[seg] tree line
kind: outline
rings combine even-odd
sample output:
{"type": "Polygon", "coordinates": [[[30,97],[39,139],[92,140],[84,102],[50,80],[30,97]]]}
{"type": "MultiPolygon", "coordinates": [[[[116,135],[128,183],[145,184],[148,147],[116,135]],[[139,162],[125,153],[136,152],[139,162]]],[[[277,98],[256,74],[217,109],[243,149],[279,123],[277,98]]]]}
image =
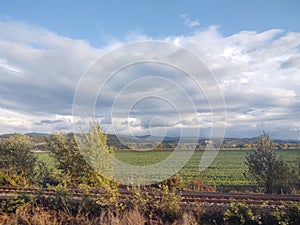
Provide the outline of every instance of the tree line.
{"type": "MultiPolygon", "coordinates": [[[[62,185],[69,187],[77,187],[81,186],[94,187],[99,187],[109,191],[115,189],[117,185],[106,176],[100,174],[113,174],[113,163],[111,163],[114,156],[114,152],[112,148],[107,145],[107,136],[101,129],[99,124],[93,122],[88,132],[80,134],[80,139],[76,138],[74,134],[55,133],[47,137],[46,145],[50,155],[56,162],[56,167],[50,168],[44,163],[38,160],[36,156],[31,150],[32,146],[29,137],[21,134],[16,134],[0,142],[0,185],[21,186],[37,186],[42,187],[62,185]],[[84,146],[84,157],[80,147],[84,146]]],[[[264,133],[257,139],[256,144],[257,148],[246,156],[245,162],[248,168],[244,175],[255,181],[260,191],[267,193],[297,193],[300,189],[300,160],[295,164],[291,165],[284,162],[281,158],[277,157],[274,145],[268,134],[264,133]]]]}

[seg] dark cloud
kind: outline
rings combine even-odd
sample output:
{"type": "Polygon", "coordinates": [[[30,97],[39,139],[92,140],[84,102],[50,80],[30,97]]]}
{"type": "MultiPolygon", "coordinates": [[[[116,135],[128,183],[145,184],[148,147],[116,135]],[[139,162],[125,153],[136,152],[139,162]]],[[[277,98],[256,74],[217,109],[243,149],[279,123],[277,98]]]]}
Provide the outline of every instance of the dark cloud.
{"type": "Polygon", "coordinates": [[[300,69],[300,56],[295,56],[297,57],[292,57],[286,60],[282,61],[280,65],[281,69],[291,69],[289,68],[293,69],[296,68],[300,69]]]}
{"type": "Polygon", "coordinates": [[[45,120],[41,120],[40,123],[43,124],[52,124],[64,122],[64,120],[55,120],[43,119],[45,120]]]}

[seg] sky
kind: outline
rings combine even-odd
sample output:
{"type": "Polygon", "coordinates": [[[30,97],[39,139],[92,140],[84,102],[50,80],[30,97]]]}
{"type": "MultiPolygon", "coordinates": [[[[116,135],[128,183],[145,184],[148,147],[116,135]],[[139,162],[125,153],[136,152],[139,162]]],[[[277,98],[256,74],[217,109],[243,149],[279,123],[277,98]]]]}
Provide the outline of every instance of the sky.
{"type": "MultiPolygon", "coordinates": [[[[295,0],[285,1],[248,1],[244,0],[204,1],[183,1],[179,0],[163,1],[26,1],[10,0],[0,2],[0,133],[27,132],[68,132],[73,130],[73,125],[82,121],[74,120],[74,101],[87,74],[93,78],[82,93],[84,102],[79,102],[77,106],[84,108],[86,102],[96,99],[94,117],[101,122],[106,132],[139,135],[147,134],[177,136],[184,130],[186,135],[193,136],[200,130],[200,136],[208,136],[212,126],[226,126],[226,137],[257,137],[264,130],[276,138],[300,139],[300,28],[299,19],[300,2],[295,0]],[[174,67],[157,63],[144,63],[124,68],[106,82],[107,74],[93,74],[93,68],[103,64],[103,57],[113,51],[127,56],[127,51],[120,53],[127,44],[149,40],[167,42],[185,49],[198,56],[214,77],[222,94],[226,109],[226,118],[223,118],[223,108],[216,104],[211,109],[210,100],[216,97],[205,85],[201,88],[194,86],[196,82],[174,67]]],[[[192,66],[191,62],[181,55],[177,55],[186,67],[192,66]]],[[[106,61],[103,71],[116,65],[116,61],[106,61]]],[[[172,57],[161,49],[155,49],[155,53],[167,57],[172,57]]],[[[204,78],[200,76],[195,78],[200,81],[204,78]]],[[[142,47],[139,51],[147,49],[142,47]]]]}

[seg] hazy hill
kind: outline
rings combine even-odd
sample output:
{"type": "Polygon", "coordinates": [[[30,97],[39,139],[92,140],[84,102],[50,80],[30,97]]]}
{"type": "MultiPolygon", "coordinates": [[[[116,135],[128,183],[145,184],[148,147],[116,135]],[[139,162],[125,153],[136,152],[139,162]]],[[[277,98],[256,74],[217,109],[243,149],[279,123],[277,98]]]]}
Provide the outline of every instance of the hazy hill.
{"type": "MultiPolygon", "coordinates": [[[[176,145],[179,141],[180,137],[161,137],[145,135],[146,136],[139,136],[133,137],[124,135],[120,136],[113,135],[108,133],[107,137],[107,141],[109,146],[113,146],[117,149],[129,149],[126,144],[130,144],[134,143],[138,146],[142,145],[163,143],[163,146],[176,145]]],[[[242,148],[246,145],[252,145],[256,143],[257,137],[251,138],[224,138],[223,143],[223,148],[242,148]]],[[[35,147],[36,148],[41,150],[45,149],[46,139],[49,135],[45,133],[29,133],[25,135],[30,137],[35,147]]],[[[291,147],[296,146],[300,147],[300,140],[282,139],[274,139],[273,141],[279,146],[287,146],[291,147]]],[[[196,139],[193,137],[185,137],[181,139],[181,143],[188,145],[192,143],[196,139]]],[[[202,138],[204,137],[198,139],[198,144],[202,146],[206,145],[208,141],[208,138],[202,138]]],[[[0,139],[6,139],[12,136],[14,134],[0,134],[0,139]]],[[[218,140],[211,139],[212,142],[217,142],[218,140]]]]}

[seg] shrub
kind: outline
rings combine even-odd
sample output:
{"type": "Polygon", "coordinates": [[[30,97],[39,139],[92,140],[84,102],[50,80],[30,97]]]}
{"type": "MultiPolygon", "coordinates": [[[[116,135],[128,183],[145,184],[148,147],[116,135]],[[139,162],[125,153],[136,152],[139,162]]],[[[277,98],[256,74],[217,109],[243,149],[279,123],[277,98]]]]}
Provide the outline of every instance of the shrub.
{"type": "Polygon", "coordinates": [[[158,208],[155,210],[157,211],[159,216],[163,219],[163,221],[173,222],[177,219],[179,218],[181,196],[175,193],[175,191],[170,191],[168,186],[161,185],[162,194],[162,198],[158,208]]]}
{"type": "Polygon", "coordinates": [[[209,225],[216,224],[220,225],[224,224],[224,207],[213,206],[209,206],[208,208],[207,206],[200,216],[199,224],[204,225],[209,225]]]}
{"type": "Polygon", "coordinates": [[[274,225],[286,224],[286,215],[285,208],[283,205],[281,208],[277,207],[273,207],[269,206],[265,205],[267,206],[262,206],[260,212],[260,220],[261,224],[274,225]]]}
{"type": "Polygon", "coordinates": [[[238,224],[253,225],[259,224],[259,214],[255,213],[256,210],[251,209],[254,207],[249,206],[244,203],[231,203],[229,207],[224,213],[224,218],[225,224],[232,225],[238,224]]]}
{"type": "Polygon", "coordinates": [[[1,179],[1,183],[7,184],[15,186],[19,185],[21,186],[25,186],[33,183],[35,179],[34,176],[35,172],[35,168],[37,160],[33,153],[31,151],[31,145],[30,140],[27,136],[19,134],[12,135],[7,141],[0,142],[0,161],[1,179]]]}
{"type": "Polygon", "coordinates": [[[214,187],[204,184],[202,180],[198,178],[195,179],[191,181],[189,186],[192,190],[200,192],[214,192],[217,190],[214,187]]]}
{"type": "Polygon", "coordinates": [[[0,207],[1,212],[6,213],[14,213],[20,208],[21,208],[30,203],[31,199],[30,200],[29,196],[23,195],[16,195],[11,199],[3,200],[1,203],[0,207]]]}
{"type": "Polygon", "coordinates": [[[293,204],[289,206],[288,206],[286,211],[286,215],[287,219],[289,225],[299,225],[300,223],[300,204],[293,204]]]}

